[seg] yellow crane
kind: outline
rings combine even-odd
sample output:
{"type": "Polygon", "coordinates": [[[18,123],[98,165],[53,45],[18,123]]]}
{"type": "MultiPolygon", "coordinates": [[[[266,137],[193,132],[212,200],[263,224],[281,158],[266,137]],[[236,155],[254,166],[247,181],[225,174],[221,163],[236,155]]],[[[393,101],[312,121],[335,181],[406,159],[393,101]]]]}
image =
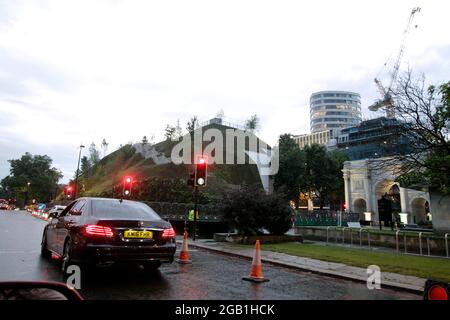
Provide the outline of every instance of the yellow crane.
{"type": "Polygon", "coordinates": [[[409,32],[415,14],[421,10],[421,7],[416,7],[411,10],[406,28],[403,33],[403,38],[397,58],[392,71],[389,87],[385,88],[379,79],[375,78],[374,80],[383,98],[377,101],[369,107],[369,111],[376,111],[381,108],[385,108],[387,118],[394,118],[394,113],[392,109],[394,103],[391,95],[392,89],[397,80],[398,74],[406,43],[406,39],[409,32]]]}

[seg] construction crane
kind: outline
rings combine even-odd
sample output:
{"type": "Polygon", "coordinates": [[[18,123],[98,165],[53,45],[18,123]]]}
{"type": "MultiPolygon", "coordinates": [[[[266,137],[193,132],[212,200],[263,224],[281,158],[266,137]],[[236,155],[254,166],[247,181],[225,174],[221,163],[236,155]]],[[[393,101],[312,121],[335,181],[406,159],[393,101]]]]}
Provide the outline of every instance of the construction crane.
{"type": "Polygon", "coordinates": [[[392,109],[394,103],[391,95],[392,89],[396,82],[401,62],[403,56],[406,43],[406,39],[409,32],[415,14],[421,10],[420,6],[412,9],[410,14],[406,28],[403,33],[403,38],[398,55],[391,74],[391,78],[390,82],[389,87],[385,88],[379,79],[375,78],[374,80],[383,99],[377,101],[369,107],[369,111],[377,111],[381,108],[385,108],[387,118],[394,118],[394,113],[392,109]]]}

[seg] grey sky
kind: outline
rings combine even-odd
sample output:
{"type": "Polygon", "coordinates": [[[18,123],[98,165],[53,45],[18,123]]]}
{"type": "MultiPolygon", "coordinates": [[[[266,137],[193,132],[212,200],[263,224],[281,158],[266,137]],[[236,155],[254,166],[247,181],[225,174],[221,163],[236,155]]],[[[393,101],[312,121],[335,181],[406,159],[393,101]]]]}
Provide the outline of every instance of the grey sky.
{"type": "Polygon", "coordinates": [[[424,73],[430,82],[449,80],[450,69],[449,2],[440,0],[358,1],[205,1],[112,1],[100,0],[0,1],[0,179],[8,174],[9,166],[6,159],[17,158],[26,151],[36,154],[48,154],[65,175],[64,182],[74,175],[77,157],[77,147],[81,142],[88,146],[93,140],[98,146],[104,137],[108,140],[110,152],[125,143],[154,135],[160,140],[167,123],[175,124],[179,118],[183,128],[190,116],[196,115],[202,120],[207,120],[223,109],[227,118],[240,123],[256,112],[261,118],[261,137],[272,145],[280,134],[287,132],[297,134],[309,132],[309,95],[322,89],[358,91],[362,96],[364,117],[373,117],[366,107],[379,96],[372,79],[378,75],[387,83],[390,69],[399,49],[401,37],[411,9],[416,6],[422,7],[408,40],[401,71],[409,67],[416,73],[424,73]],[[387,68],[382,66],[390,56],[387,68]]]}

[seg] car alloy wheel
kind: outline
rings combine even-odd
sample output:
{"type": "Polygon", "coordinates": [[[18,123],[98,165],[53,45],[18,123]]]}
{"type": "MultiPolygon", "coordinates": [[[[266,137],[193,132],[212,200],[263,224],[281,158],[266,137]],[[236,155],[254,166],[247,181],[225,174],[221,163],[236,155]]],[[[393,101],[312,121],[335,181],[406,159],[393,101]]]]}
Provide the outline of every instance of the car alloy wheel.
{"type": "Polygon", "coordinates": [[[48,250],[47,245],[46,233],[44,233],[41,245],[41,255],[46,258],[49,258],[51,256],[51,252],[48,250]]]}
{"type": "Polygon", "coordinates": [[[66,272],[68,267],[70,266],[71,262],[71,255],[70,257],[71,251],[71,244],[70,240],[65,241],[64,250],[62,258],[62,270],[65,274],[66,272]]]}

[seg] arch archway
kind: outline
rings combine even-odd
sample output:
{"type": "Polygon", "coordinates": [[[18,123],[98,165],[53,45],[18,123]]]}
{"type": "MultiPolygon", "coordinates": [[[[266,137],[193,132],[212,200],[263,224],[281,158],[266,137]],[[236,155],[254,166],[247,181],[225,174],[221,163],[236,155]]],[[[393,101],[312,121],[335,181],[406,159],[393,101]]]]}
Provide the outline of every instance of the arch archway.
{"type": "Polygon", "coordinates": [[[416,223],[423,222],[427,221],[427,215],[429,211],[429,204],[427,200],[423,198],[419,197],[420,198],[416,198],[411,201],[411,213],[413,217],[413,222],[416,223]]]}
{"type": "Polygon", "coordinates": [[[392,180],[383,180],[376,185],[375,189],[377,200],[384,198],[390,200],[391,204],[392,213],[401,213],[400,190],[399,184],[392,180]]]}
{"type": "Polygon", "coordinates": [[[356,199],[353,203],[354,212],[360,214],[362,214],[367,211],[366,201],[364,199],[360,198],[358,199],[356,199]]]}

